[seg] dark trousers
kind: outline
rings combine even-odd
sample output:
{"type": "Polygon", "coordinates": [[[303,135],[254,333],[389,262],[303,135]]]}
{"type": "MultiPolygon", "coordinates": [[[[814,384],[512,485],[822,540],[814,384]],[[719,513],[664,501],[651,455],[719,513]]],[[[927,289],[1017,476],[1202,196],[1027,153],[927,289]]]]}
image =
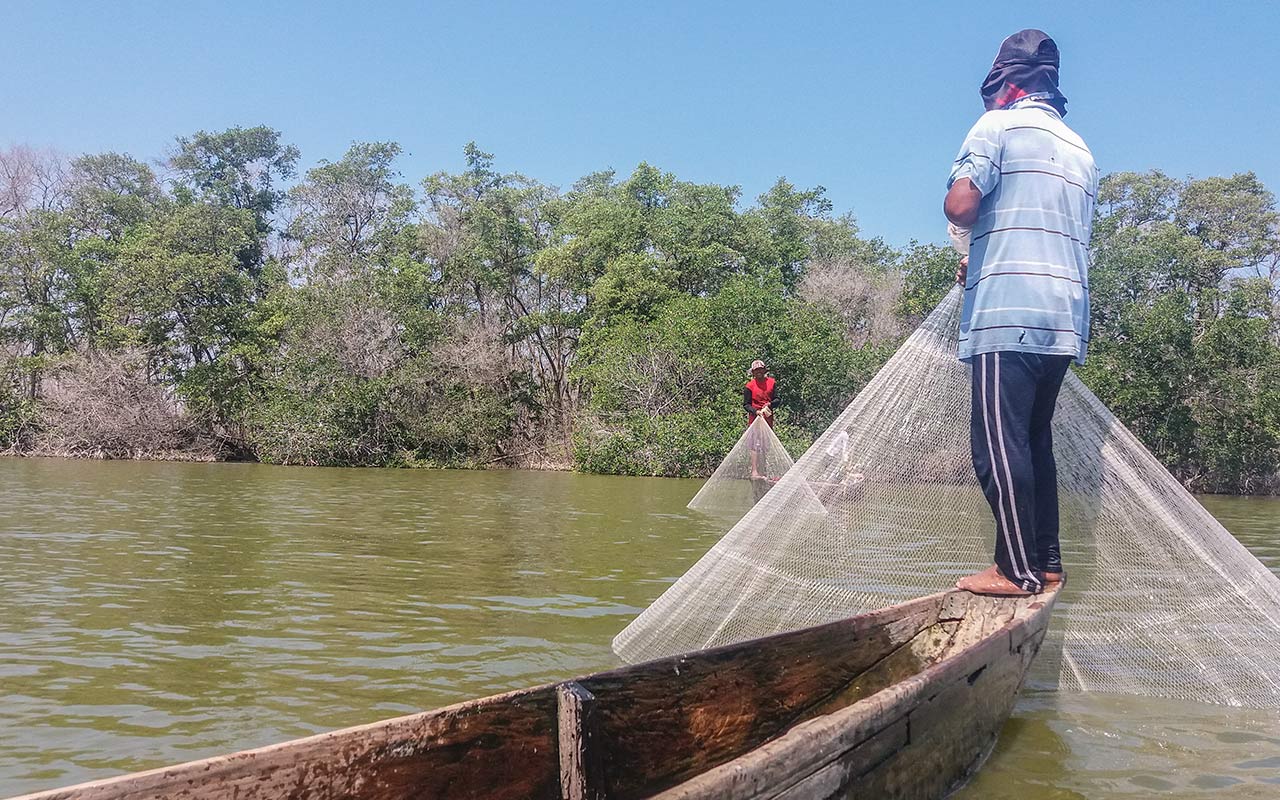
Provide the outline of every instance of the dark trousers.
{"type": "Polygon", "coordinates": [[[1025,590],[1038,591],[1043,587],[1044,573],[1062,571],[1059,543],[1059,516],[1056,467],[1052,451],[1051,421],[1062,382],[1072,357],[1012,352],[983,353],[973,357],[971,437],[972,456],[976,474],[996,521],[995,562],[1005,577],[1025,590]]]}

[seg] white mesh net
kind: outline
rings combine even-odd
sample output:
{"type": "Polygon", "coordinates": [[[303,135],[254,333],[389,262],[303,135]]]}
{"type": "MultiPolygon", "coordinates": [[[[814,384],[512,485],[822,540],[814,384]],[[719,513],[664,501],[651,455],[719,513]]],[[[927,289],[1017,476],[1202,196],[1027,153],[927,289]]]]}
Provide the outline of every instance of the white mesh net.
{"type": "MultiPolygon", "coordinates": [[[[687,506],[691,509],[736,521],[776,485],[795,463],[772,429],[761,417],[757,416],[715,471],[687,506]]],[[[825,509],[805,483],[796,512],[825,514],[825,509]]]]}
{"type": "MultiPolygon", "coordinates": [[[[955,359],[961,294],[955,289],[935,310],[819,439],[704,557],[614,639],[617,655],[632,661],[709,647],[834,620],[949,587],[957,577],[990,565],[994,539],[992,516],[973,473],[969,450],[969,368],[955,359]],[[805,513],[816,496],[827,513],[805,513]]],[[[1073,374],[1067,374],[1053,424],[1062,516],[1062,557],[1069,576],[1033,678],[1069,689],[1159,696],[1264,708],[1280,708],[1280,581],[1211,516],[1073,374]]]]}

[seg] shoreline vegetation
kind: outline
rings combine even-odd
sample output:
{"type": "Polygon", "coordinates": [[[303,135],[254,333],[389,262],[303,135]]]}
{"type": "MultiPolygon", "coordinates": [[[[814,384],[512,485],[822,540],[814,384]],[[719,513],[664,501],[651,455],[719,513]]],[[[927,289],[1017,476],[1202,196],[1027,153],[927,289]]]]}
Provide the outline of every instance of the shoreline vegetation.
{"type": "MultiPolygon", "coordinates": [[[[802,190],[783,179],[751,201],[734,186],[690,183],[643,162],[628,175],[597,171],[562,189],[497,169],[493,156],[470,143],[463,170],[409,181],[395,169],[401,147],[391,142],[354,143],[342,159],[299,172],[300,152],[268,127],[179,136],[165,159],[150,164],[116,152],[71,157],[23,146],[0,150],[0,454],[344,466],[562,469],[627,475],[706,476],[742,432],[741,388],[752,359],[766,360],[786,397],[776,431],[791,452],[800,452],[828,425],[950,287],[957,259],[949,247],[915,241],[900,249],[862,233],[851,214],[836,215],[821,186],[802,190]]],[[[1082,378],[1188,488],[1201,492],[1252,494],[1280,492],[1280,220],[1274,195],[1251,174],[1180,180],[1154,172],[1108,174],[1100,187],[1091,250],[1092,342],[1082,378]]]]}

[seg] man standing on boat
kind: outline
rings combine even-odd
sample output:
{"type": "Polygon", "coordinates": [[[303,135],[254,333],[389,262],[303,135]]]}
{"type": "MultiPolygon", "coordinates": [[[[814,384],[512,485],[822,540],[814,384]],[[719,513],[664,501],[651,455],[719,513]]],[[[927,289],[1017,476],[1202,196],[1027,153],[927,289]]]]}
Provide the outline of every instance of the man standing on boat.
{"type": "Polygon", "coordinates": [[[1056,470],[1052,449],[1051,422],[1059,389],[1072,360],[1083,364],[1089,333],[1088,248],[1098,176],[1094,160],[1083,140],[1063,123],[1067,101],[1058,88],[1059,50],[1044,32],[1028,28],[1005,39],[980,90],[987,110],[970,131],[952,167],[944,208],[953,242],[964,255],[957,278],[965,288],[958,347],[959,358],[972,365],[971,447],[975,471],[996,520],[995,566],[960,580],[957,586],[977,593],[1013,596],[1033,594],[1064,578],[1059,549],[1059,521],[1056,470]]]}

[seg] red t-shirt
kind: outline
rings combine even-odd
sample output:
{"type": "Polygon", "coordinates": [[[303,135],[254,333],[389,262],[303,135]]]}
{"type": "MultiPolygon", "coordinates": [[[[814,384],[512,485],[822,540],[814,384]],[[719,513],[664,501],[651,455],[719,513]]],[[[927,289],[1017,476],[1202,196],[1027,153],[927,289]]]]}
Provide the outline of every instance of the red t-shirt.
{"type": "MultiPolygon", "coordinates": [[[[745,383],[745,387],[750,393],[750,405],[753,410],[749,415],[748,424],[754,421],[757,412],[766,405],[773,402],[776,382],[772,376],[766,376],[763,385],[753,378],[745,383]]],[[[767,416],[766,421],[772,428],[773,424],[773,416],[767,416]]]]}

